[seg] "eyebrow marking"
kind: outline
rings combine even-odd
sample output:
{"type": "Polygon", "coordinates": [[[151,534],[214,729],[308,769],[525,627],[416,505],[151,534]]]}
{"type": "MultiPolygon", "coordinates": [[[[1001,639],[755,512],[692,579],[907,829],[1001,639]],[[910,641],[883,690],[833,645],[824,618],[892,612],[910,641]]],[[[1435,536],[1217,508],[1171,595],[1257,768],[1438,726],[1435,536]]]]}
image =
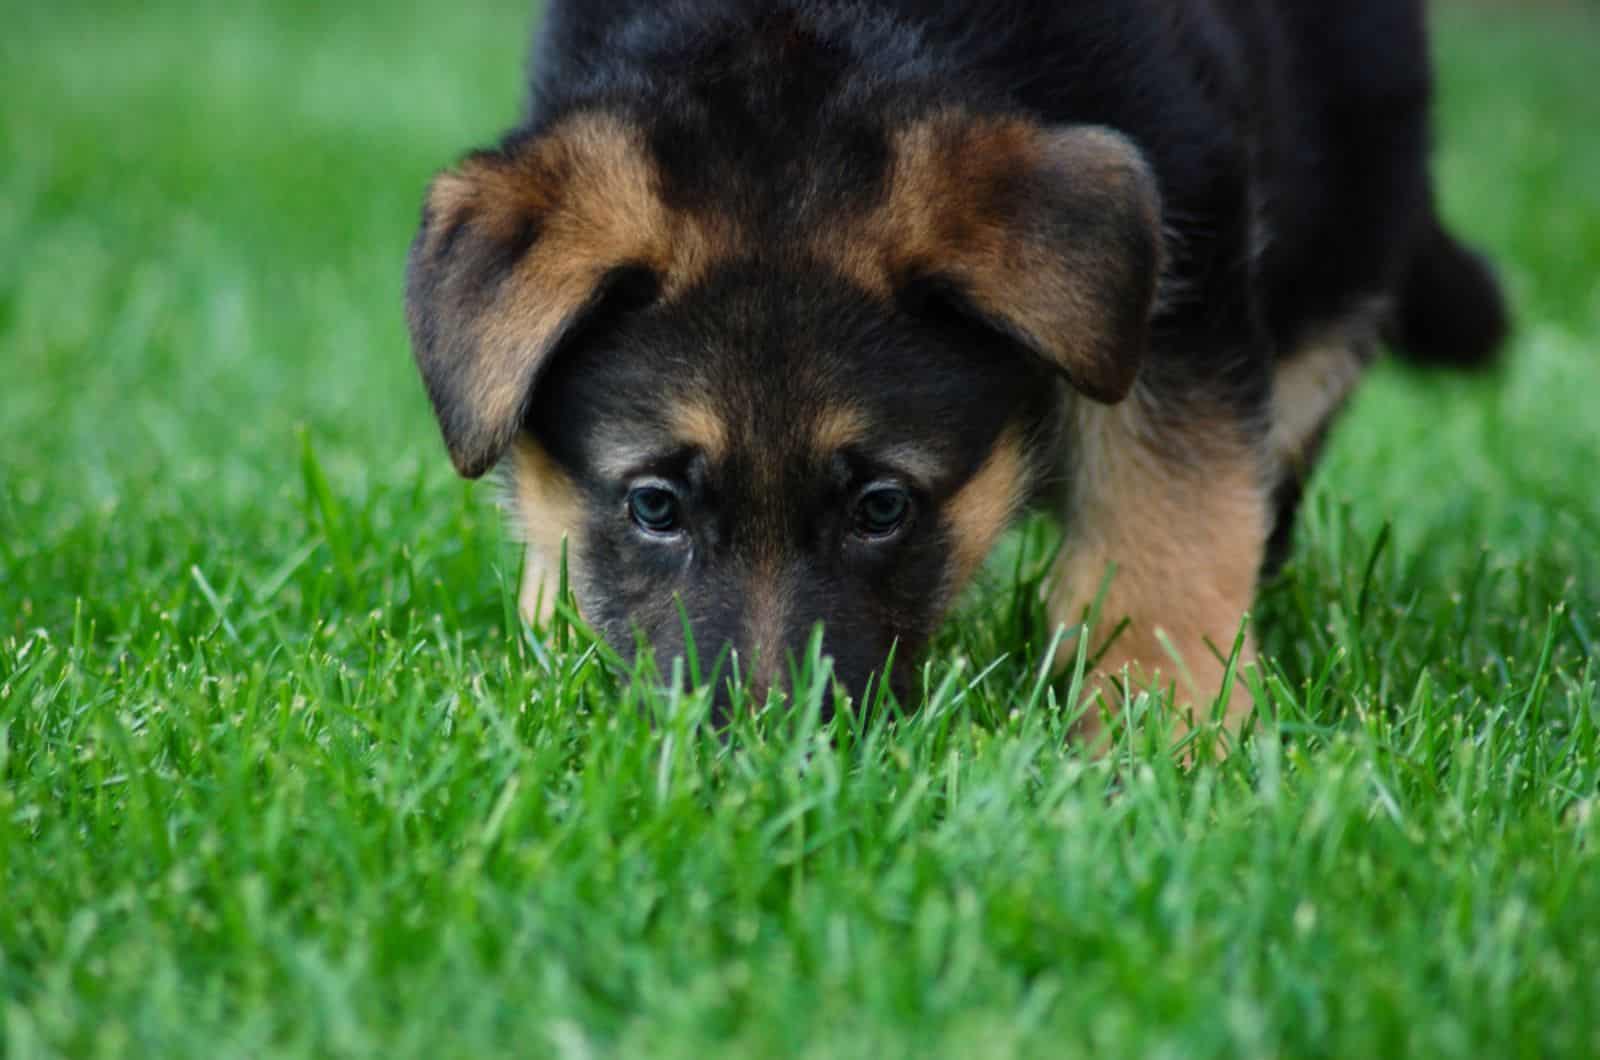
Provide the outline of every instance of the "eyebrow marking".
{"type": "Polygon", "coordinates": [[[811,441],[813,449],[817,454],[826,457],[861,441],[866,435],[867,419],[860,409],[852,405],[842,404],[824,408],[814,419],[811,431],[811,441]]]}
{"type": "Polygon", "coordinates": [[[659,446],[645,444],[625,445],[608,438],[601,454],[596,457],[595,466],[602,477],[615,480],[634,478],[661,459],[663,452],[659,446]]]}
{"type": "Polygon", "coordinates": [[[669,416],[670,426],[678,440],[701,451],[709,461],[716,462],[726,456],[728,449],[728,430],[724,419],[708,404],[697,401],[678,401],[671,409],[669,416]]]}
{"type": "Polygon", "coordinates": [[[916,485],[926,488],[940,477],[941,463],[936,455],[911,443],[898,443],[874,454],[884,463],[893,467],[896,471],[916,485]]]}

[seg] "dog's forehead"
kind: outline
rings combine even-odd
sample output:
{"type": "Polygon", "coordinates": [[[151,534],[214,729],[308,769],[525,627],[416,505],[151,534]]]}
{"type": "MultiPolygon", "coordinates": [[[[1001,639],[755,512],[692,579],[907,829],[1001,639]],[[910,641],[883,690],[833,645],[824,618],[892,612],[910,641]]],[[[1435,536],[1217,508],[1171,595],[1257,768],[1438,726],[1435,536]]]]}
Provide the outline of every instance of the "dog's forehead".
{"type": "Polygon", "coordinates": [[[805,270],[733,269],[679,303],[658,308],[585,360],[583,389],[597,408],[590,420],[591,449],[606,471],[620,475],[652,453],[688,447],[714,463],[817,468],[849,450],[900,469],[916,479],[937,479],[955,441],[948,414],[984,382],[982,365],[975,359],[964,366],[937,337],[911,327],[895,310],[825,274],[805,270]]]}
{"type": "Polygon", "coordinates": [[[630,416],[594,418],[589,447],[599,469],[607,478],[624,478],[690,453],[719,477],[756,478],[771,484],[799,475],[810,478],[836,477],[843,457],[898,472],[915,483],[930,484],[942,478],[953,455],[945,437],[920,425],[915,417],[894,414],[892,396],[863,392],[838,384],[838,377],[801,370],[795,373],[800,385],[663,385],[649,397],[650,407],[630,416]]]}

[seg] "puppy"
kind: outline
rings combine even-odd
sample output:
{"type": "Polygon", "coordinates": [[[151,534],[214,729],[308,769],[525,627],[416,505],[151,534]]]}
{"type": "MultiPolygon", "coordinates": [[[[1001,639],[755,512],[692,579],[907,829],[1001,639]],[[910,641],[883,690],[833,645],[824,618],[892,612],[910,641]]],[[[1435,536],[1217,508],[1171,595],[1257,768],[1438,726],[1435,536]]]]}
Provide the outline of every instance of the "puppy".
{"type": "Polygon", "coordinates": [[[553,0],[536,47],[530,110],[498,146],[474,152],[431,184],[409,260],[407,306],[415,356],[456,469],[471,478],[502,465],[528,549],[521,600],[530,621],[549,615],[563,549],[581,615],[621,650],[645,641],[666,655],[732,648],[759,689],[775,681],[818,621],[840,680],[859,691],[895,648],[895,687],[1004,529],[1031,506],[1058,514],[1066,537],[1047,603],[1056,622],[1076,625],[1099,598],[1099,676],[1113,708],[1125,686],[1176,684],[1180,701],[1209,708],[1258,582],[1285,554],[1300,492],[1330,422],[1387,335],[1402,352],[1426,362],[1486,363],[1507,329],[1504,305],[1488,268],[1446,234],[1435,212],[1428,167],[1430,77],[1421,0],[553,0]]]}

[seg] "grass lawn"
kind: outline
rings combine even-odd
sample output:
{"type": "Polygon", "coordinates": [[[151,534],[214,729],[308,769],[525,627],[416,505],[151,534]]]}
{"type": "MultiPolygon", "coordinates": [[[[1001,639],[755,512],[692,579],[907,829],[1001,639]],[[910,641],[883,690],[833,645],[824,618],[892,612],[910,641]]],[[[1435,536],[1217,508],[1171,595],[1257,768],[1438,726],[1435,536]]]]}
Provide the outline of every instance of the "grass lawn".
{"type": "Polygon", "coordinates": [[[1038,685],[1043,639],[1028,589],[1038,542],[1013,547],[941,639],[922,713],[897,725],[816,724],[816,681],[799,712],[742,723],[733,754],[695,727],[705,699],[618,681],[579,636],[544,651],[512,621],[516,560],[485,489],[453,478],[410,363],[400,312],[401,265],[427,175],[514,117],[528,16],[523,5],[243,4],[62,3],[8,12],[0,54],[0,1055],[17,1057],[628,1055],[993,1056],[1596,1056],[1600,1046],[1600,264],[1600,14],[1499,9],[1441,15],[1441,177],[1447,216],[1501,261],[1521,319],[1505,373],[1487,381],[1379,369],[1334,440],[1288,570],[1261,597],[1269,712],[1237,755],[1181,773],[1158,723],[1131,728],[1099,762],[1063,745],[1062,690],[1038,685]]]}

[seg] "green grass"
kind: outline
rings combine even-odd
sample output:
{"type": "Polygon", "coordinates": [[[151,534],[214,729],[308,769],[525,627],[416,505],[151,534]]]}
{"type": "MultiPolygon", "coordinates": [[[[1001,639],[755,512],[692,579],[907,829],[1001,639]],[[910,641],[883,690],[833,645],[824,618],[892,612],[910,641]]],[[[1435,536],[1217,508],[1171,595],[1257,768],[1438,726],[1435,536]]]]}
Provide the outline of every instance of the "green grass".
{"type": "Polygon", "coordinates": [[[1271,712],[1237,754],[1185,774],[1172,766],[1161,724],[1132,725],[1102,761],[1063,745],[1062,689],[1038,686],[1039,619],[1005,560],[940,641],[921,714],[895,725],[816,724],[817,681],[797,713],[741,723],[730,750],[698,729],[705,698],[617,680],[595,650],[537,651],[512,622],[516,561],[485,490],[452,478],[410,364],[399,308],[401,262],[428,174],[514,117],[527,17],[520,3],[421,12],[372,3],[94,7],[64,2],[10,12],[0,50],[0,1048],[7,1057],[584,1055],[1039,1056],[1585,1056],[1600,1052],[1600,673],[1600,99],[1592,87],[1600,18],[1529,10],[1450,13],[1441,29],[1441,177],[1448,216],[1502,261],[1522,325],[1502,378],[1473,380],[1378,370],[1337,436],[1307,509],[1294,561],[1260,601],[1271,712]]]}

